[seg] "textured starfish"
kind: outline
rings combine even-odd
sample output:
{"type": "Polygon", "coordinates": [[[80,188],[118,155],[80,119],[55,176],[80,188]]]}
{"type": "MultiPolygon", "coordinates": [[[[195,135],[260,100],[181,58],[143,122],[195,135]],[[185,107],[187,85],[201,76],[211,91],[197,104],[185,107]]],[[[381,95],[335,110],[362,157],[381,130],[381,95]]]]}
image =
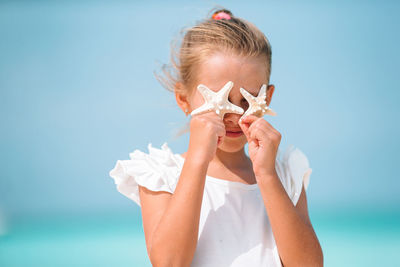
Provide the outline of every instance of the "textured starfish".
{"type": "Polygon", "coordinates": [[[243,88],[240,88],[240,91],[243,96],[247,101],[249,103],[249,107],[243,115],[240,120],[244,117],[248,115],[253,114],[256,116],[261,117],[265,114],[272,115],[270,116],[275,116],[277,115],[272,109],[268,107],[265,100],[266,98],[266,84],[263,84],[259,92],[257,97],[255,97],[248,92],[243,88]]]}
{"type": "Polygon", "coordinates": [[[203,105],[196,109],[191,112],[191,115],[201,114],[209,111],[213,110],[223,119],[225,113],[230,113],[243,114],[244,110],[240,107],[235,105],[228,101],[228,97],[231,90],[233,86],[233,81],[228,81],[220,91],[216,92],[211,90],[203,84],[198,85],[197,89],[202,95],[205,101],[203,105]]]}

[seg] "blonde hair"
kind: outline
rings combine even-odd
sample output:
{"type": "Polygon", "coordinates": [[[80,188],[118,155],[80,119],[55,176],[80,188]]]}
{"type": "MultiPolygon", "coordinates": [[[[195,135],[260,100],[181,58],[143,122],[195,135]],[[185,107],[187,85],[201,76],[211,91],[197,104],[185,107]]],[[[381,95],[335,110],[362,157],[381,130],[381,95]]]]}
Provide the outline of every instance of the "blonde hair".
{"type": "MultiPolygon", "coordinates": [[[[209,13],[206,19],[199,21],[194,27],[183,28],[180,33],[184,36],[173,41],[171,48],[171,64],[162,64],[162,75],[154,73],[156,78],[168,91],[175,92],[182,95],[190,95],[195,87],[195,82],[197,82],[196,69],[206,59],[210,56],[218,52],[231,53],[238,56],[249,57],[264,57],[266,66],[268,83],[270,78],[271,68],[271,47],[269,42],[265,35],[253,24],[241,18],[233,16],[232,12],[223,8],[213,8],[209,13]],[[215,19],[212,17],[220,12],[224,12],[230,15],[230,19],[215,19]],[[183,86],[176,86],[178,82],[183,86]]],[[[189,130],[188,124],[175,135],[178,137],[189,130]]]]}

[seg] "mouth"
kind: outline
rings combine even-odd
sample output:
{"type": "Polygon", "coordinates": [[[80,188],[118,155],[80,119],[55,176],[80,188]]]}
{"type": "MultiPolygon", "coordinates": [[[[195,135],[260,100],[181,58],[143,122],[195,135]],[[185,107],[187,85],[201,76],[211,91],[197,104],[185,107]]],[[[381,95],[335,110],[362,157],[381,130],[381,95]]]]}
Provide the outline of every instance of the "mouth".
{"type": "Polygon", "coordinates": [[[243,133],[241,130],[232,130],[230,131],[226,131],[226,136],[231,137],[238,137],[244,134],[243,133]]]}

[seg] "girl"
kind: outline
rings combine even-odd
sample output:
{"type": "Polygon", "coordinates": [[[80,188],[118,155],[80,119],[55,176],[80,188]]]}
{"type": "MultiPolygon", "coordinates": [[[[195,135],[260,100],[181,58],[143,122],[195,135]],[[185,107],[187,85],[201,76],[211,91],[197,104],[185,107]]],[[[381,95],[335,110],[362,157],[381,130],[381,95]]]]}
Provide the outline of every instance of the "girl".
{"type": "MultiPolygon", "coordinates": [[[[118,190],[141,206],[144,231],[149,259],[154,266],[323,266],[323,253],[309,218],[307,207],[306,192],[311,172],[306,156],[298,149],[291,146],[283,153],[279,148],[281,134],[261,116],[249,115],[243,116],[237,112],[221,114],[210,110],[192,116],[190,122],[190,136],[188,150],[181,155],[173,153],[165,142],[159,150],[148,144],[149,154],[136,150],[130,154],[131,160],[118,160],[110,175],[115,181],[118,190]],[[244,145],[249,142],[249,157],[245,154],[244,145]]],[[[186,30],[179,52],[178,62],[174,62],[177,72],[177,77],[167,76],[178,105],[187,115],[204,104],[206,100],[195,87],[201,83],[217,94],[230,81],[234,85],[229,92],[228,101],[246,111],[250,105],[239,89],[243,88],[253,96],[257,96],[263,84],[267,85],[265,102],[269,105],[275,88],[269,81],[271,69],[271,47],[265,35],[251,23],[232,15],[228,9],[217,10],[209,18],[186,30]]]]}

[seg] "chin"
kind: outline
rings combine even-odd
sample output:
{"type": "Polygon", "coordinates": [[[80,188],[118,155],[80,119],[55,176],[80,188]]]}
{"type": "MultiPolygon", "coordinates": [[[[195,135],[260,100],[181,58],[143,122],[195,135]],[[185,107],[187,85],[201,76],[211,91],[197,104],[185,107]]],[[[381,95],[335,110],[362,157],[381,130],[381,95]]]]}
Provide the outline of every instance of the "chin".
{"type": "Polygon", "coordinates": [[[245,136],[242,136],[238,138],[233,138],[225,137],[223,142],[217,148],[223,151],[231,153],[236,152],[242,150],[245,145],[247,142],[247,140],[245,136]]]}

